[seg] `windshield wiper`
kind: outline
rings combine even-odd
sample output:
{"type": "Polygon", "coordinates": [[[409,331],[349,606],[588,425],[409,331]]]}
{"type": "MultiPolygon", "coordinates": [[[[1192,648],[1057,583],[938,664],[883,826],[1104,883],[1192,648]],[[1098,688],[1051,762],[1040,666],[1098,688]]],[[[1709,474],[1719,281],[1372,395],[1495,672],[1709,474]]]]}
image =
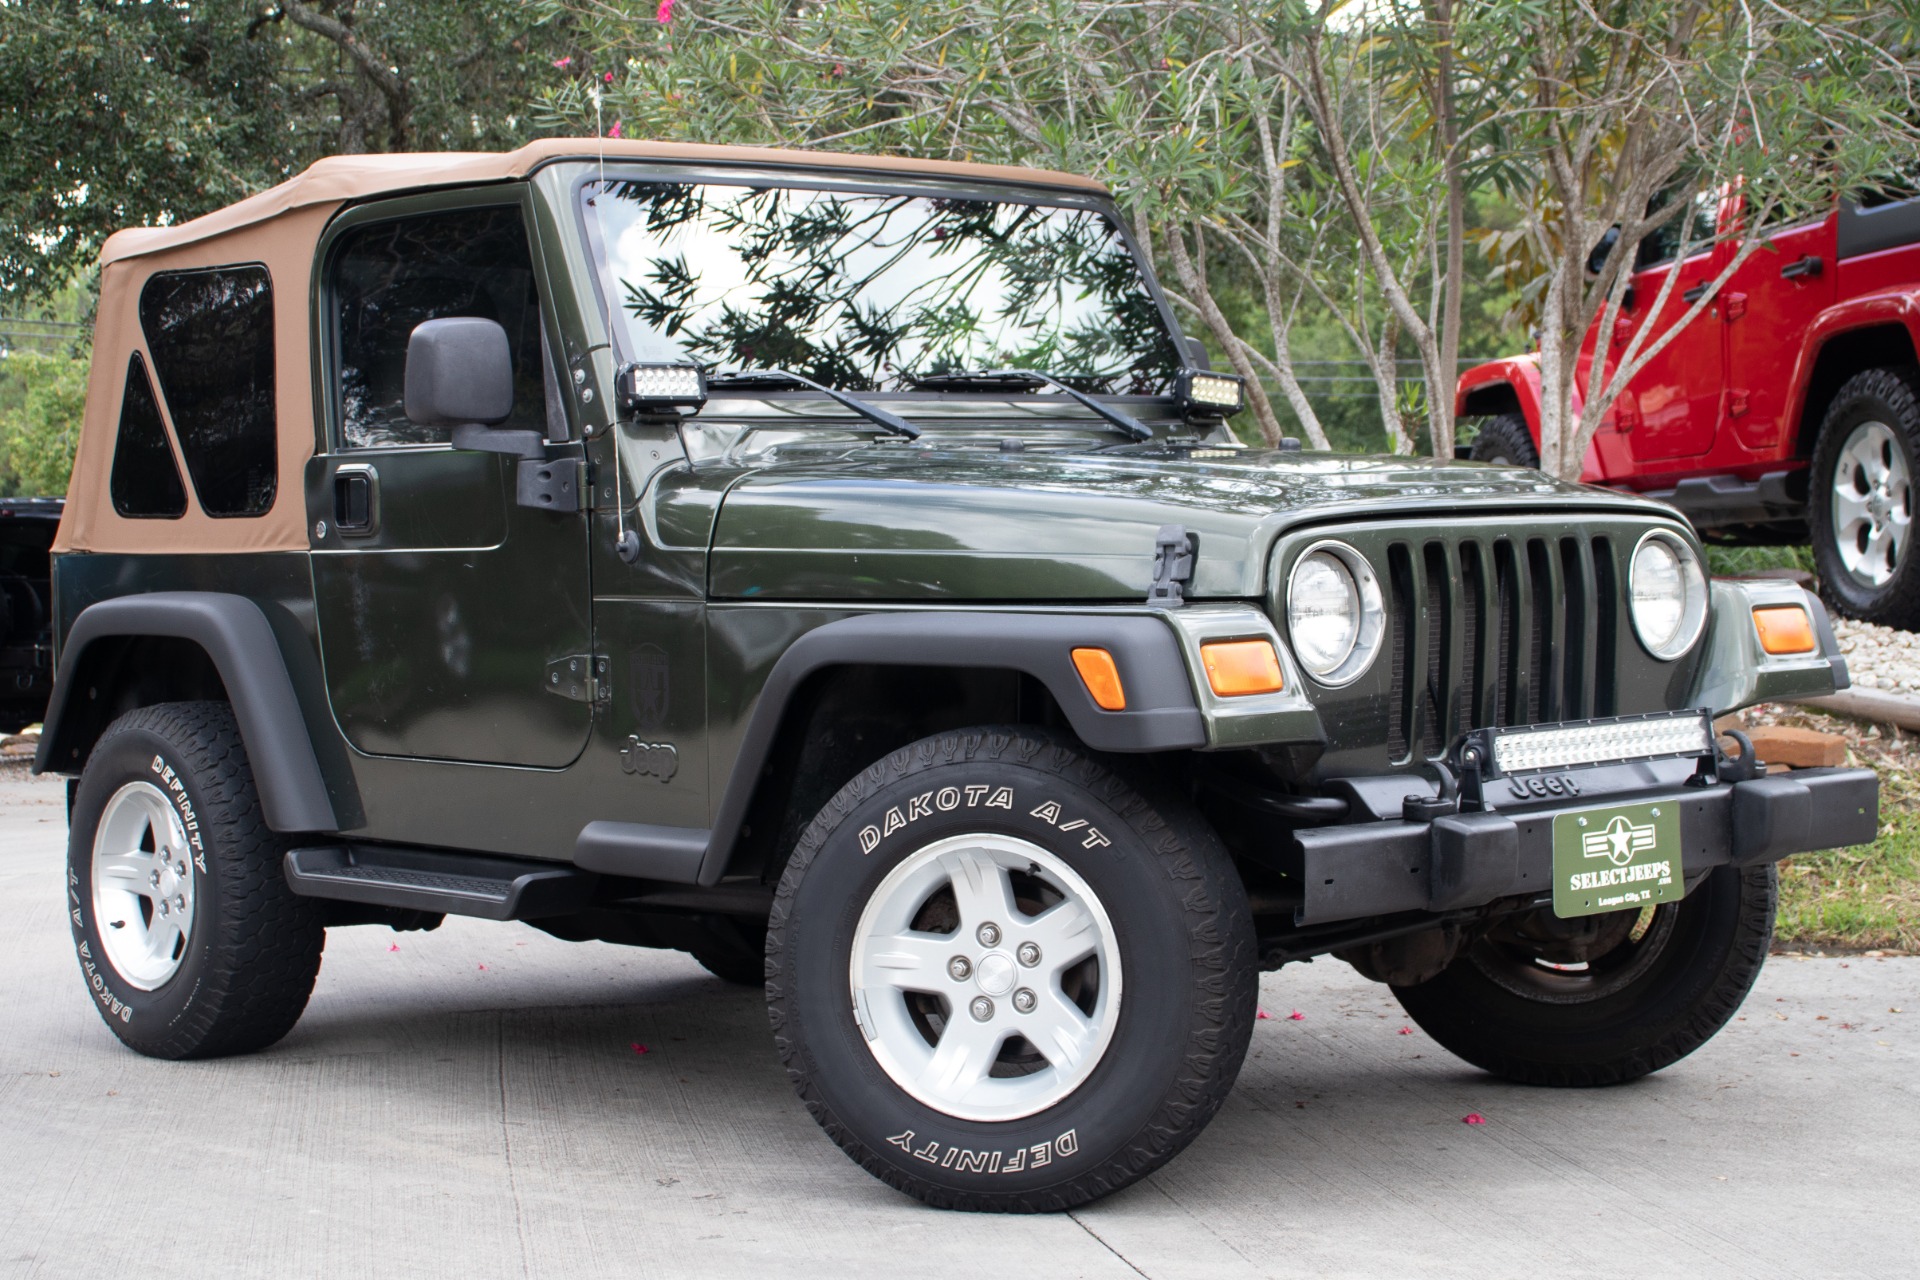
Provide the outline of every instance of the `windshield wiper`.
{"type": "Polygon", "coordinates": [[[756,386],[799,386],[817,391],[888,431],[909,439],[917,439],[922,432],[904,419],[884,409],[790,371],[781,369],[755,369],[716,372],[707,376],[708,388],[748,388],[756,386]]]}
{"type": "Polygon", "coordinates": [[[912,377],[914,387],[938,390],[979,390],[1002,387],[1032,390],[1042,386],[1050,386],[1064,393],[1134,440],[1143,442],[1153,439],[1153,432],[1138,420],[1101,402],[1047,373],[1022,368],[971,372],[961,371],[912,377]]]}

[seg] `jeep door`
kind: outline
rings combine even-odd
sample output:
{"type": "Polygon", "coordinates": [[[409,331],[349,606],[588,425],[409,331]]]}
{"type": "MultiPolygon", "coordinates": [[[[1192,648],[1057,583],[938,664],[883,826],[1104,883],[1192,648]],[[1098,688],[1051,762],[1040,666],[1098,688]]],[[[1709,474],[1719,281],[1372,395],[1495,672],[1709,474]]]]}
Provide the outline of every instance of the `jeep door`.
{"type": "Polygon", "coordinates": [[[415,326],[429,319],[472,315],[501,323],[509,338],[515,385],[513,413],[502,427],[539,430],[551,456],[578,455],[551,366],[543,280],[524,188],[495,188],[487,192],[416,197],[359,207],[338,218],[321,244],[317,295],[326,449],[309,464],[307,495],[318,628],[332,713],[349,743],[368,754],[541,767],[563,767],[580,755],[590,731],[591,710],[582,681],[565,681],[566,661],[591,650],[587,515],[516,506],[516,458],[451,448],[448,427],[421,427],[406,418],[403,390],[407,342],[415,326]]]}
{"type": "Polygon", "coordinates": [[[1830,211],[1825,218],[1770,230],[1757,250],[1733,272],[1721,294],[1720,307],[1727,348],[1727,389],[1726,417],[1740,446],[1772,458],[1791,454],[1797,415],[1788,411],[1794,358],[1801,348],[1805,330],[1834,297],[1834,219],[1830,211]]]}
{"type": "MultiPolygon", "coordinates": [[[[1616,415],[1638,463],[1674,461],[1705,455],[1712,446],[1721,410],[1723,375],[1723,348],[1717,309],[1709,309],[1679,332],[1633,379],[1616,415]]],[[[1690,309],[1694,299],[1712,279],[1720,259],[1715,244],[1717,194],[1703,192],[1687,215],[1687,227],[1677,217],[1642,242],[1632,283],[1635,307],[1622,315],[1615,332],[1612,358],[1619,359],[1634,332],[1644,333],[1642,349],[1673,328],[1690,309]],[[1670,294],[1656,316],[1652,310],[1669,275],[1677,276],[1670,294]]]]}

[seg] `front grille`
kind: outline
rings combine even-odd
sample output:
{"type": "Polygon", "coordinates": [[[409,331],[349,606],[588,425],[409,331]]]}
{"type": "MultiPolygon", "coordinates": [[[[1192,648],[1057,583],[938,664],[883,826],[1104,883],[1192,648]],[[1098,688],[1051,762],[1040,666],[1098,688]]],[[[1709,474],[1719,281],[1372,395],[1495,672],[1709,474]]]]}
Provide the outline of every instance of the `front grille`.
{"type": "Polygon", "coordinates": [[[1615,539],[1607,535],[1514,536],[1467,533],[1388,541],[1384,576],[1389,594],[1389,753],[1396,762],[1440,757],[1465,731],[1481,727],[1530,724],[1617,714],[1616,650],[1620,601],[1615,539]]]}

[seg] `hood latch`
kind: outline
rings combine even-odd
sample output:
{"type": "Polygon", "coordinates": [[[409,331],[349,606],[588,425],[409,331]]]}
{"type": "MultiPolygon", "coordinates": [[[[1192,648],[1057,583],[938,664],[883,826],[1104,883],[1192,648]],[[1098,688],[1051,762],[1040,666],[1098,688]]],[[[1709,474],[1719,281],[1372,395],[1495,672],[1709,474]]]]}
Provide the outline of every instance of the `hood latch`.
{"type": "Polygon", "coordinates": [[[1197,557],[1197,537],[1181,525],[1167,525],[1159,528],[1156,534],[1154,576],[1147,597],[1147,604],[1171,608],[1181,607],[1184,603],[1184,588],[1191,582],[1197,557]]]}

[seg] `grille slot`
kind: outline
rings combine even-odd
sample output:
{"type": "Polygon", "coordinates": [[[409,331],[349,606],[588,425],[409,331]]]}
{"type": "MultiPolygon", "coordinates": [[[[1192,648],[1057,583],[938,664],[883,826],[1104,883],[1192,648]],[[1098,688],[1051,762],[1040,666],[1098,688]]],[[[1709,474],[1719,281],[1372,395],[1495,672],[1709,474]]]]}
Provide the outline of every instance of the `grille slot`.
{"type": "Polygon", "coordinates": [[[1616,653],[1620,582],[1613,541],[1605,536],[1516,537],[1466,534],[1389,542],[1386,552],[1390,618],[1387,623],[1390,673],[1388,748],[1396,763],[1441,757],[1462,733],[1474,728],[1576,719],[1617,713],[1616,653]]]}

